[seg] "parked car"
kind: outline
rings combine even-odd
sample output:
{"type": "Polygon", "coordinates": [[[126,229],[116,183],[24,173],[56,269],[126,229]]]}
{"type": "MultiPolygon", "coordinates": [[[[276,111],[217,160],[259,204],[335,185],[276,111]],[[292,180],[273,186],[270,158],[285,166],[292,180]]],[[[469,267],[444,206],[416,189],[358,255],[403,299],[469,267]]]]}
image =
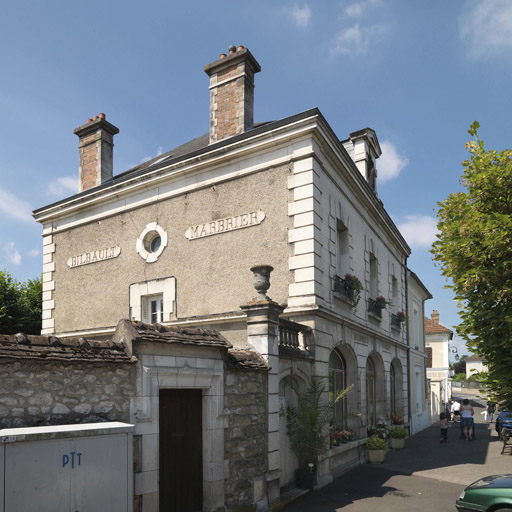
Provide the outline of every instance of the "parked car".
{"type": "Polygon", "coordinates": [[[512,474],[503,474],[485,477],[473,483],[464,489],[456,502],[456,506],[459,512],[511,512],[512,508],[512,474]]]}

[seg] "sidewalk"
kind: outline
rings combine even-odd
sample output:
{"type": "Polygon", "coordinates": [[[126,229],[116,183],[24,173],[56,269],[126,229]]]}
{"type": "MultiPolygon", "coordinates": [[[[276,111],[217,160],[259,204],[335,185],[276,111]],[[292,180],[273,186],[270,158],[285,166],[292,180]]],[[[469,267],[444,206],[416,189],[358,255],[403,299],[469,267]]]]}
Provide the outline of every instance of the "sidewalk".
{"type": "Polygon", "coordinates": [[[358,512],[376,510],[380,512],[423,511],[428,510],[455,511],[455,500],[466,485],[484,476],[502,473],[512,473],[512,455],[500,455],[502,446],[494,429],[494,424],[485,423],[481,414],[483,410],[483,402],[465,394],[475,409],[476,440],[468,442],[460,439],[459,424],[452,425],[448,432],[449,443],[439,443],[439,428],[438,423],[406,440],[405,450],[387,452],[385,464],[379,465],[364,464],[343,475],[328,486],[285,508],[286,512],[332,512],[343,509],[343,512],[358,512]]]}

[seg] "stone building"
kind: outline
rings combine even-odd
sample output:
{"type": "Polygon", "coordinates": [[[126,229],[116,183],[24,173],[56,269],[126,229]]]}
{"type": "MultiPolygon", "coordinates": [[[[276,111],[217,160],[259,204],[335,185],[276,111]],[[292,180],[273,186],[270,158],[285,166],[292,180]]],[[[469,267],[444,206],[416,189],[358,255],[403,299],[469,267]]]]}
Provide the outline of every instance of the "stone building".
{"type": "Polygon", "coordinates": [[[425,300],[431,299],[432,295],[414,272],[408,270],[408,280],[407,284],[408,296],[408,327],[410,351],[409,356],[409,381],[410,405],[411,409],[410,414],[410,433],[414,434],[428,427],[431,422],[430,410],[428,396],[428,385],[426,377],[427,357],[425,338],[425,300]]]}
{"type": "Polygon", "coordinates": [[[427,377],[430,381],[431,405],[431,414],[433,418],[438,418],[440,412],[444,411],[444,406],[451,398],[452,393],[449,363],[449,343],[453,337],[453,331],[439,323],[439,314],[437,310],[432,310],[431,318],[425,317],[425,340],[427,348],[428,359],[427,370],[427,377]]]}
{"type": "MultiPolygon", "coordinates": [[[[286,437],[284,410],[294,399],[284,381],[293,379],[302,389],[313,376],[319,377],[332,392],[353,384],[353,391],[335,406],[332,430],[354,428],[357,440],[327,450],[318,463],[318,485],[325,485],[335,476],[366,459],[366,426],[381,420],[389,423],[393,412],[409,420],[420,411],[411,407],[409,388],[411,353],[404,321],[407,311],[407,258],[411,251],[377,196],[377,160],[381,152],[376,133],[367,127],[340,140],[317,108],[270,123],[253,123],[254,77],[261,67],[249,51],[240,45],[205,67],[210,83],[210,132],[123,173],[113,174],[113,136],[120,131],[101,114],[75,130],[79,140],[80,193],[34,211],[35,219],[43,225],[43,335],[67,339],[109,340],[125,347],[133,377],[129,420],[134,423],[139,457],[135,478],[135,501],[137,509],[149,512],[169,506],[168,486],[182,485],[185,477],[172,461],[188,453],[200,480],[197,484],[203,510],[264,510],[294,484],[297,462],[286,437]],[[270,300],[263,284],[254,293],[252,269],[259,284],[269,270],[272,265],[270,300]],[[186,431],[198,432],[191,444],[169,442],[186,431]]],[[[417,388],[416,403],[424,403],[425,387],[417,388]]]]}

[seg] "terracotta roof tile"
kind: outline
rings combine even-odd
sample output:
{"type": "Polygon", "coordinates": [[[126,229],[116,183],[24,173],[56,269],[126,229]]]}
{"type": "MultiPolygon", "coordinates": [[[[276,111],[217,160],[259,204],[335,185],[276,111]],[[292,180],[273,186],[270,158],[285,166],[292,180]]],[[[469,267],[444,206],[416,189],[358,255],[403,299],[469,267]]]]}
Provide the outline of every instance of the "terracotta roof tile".
{"type": "Polygon", "coordinates": [[[425,317],[425,332],[426,334],[430,334],[445,333],[453,335],[453,331],[450,329],[440,324],[435,322],[431,319],[427,317],[425,317]]]}
{"type": "Polygon", "coordinates": [[[21,359],[30,359],[72,361],[105,362],[120,363],[130,363],[136,360],[126,353],[124,345],[115,343],[111,341],[91,340],[80,338],[60,338],[53,336],[26,335],[22,334],[10,335],[0,335],[0,358],[21,359]]]}

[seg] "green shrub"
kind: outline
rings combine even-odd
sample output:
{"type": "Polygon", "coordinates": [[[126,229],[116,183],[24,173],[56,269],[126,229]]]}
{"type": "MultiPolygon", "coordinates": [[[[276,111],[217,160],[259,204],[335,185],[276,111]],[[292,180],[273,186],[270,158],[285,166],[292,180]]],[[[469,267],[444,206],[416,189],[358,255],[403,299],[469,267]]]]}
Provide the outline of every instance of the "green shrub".
{"type": "Polygon", "coordinates": [[[405,429],[401,427],[391,427],[390,430],[390,434],[391,438],[398,439],[403,439],[406,437],[407,433],[406,429],[405,429]]]}
{"type": "Polygon", "coordinates": [[[387,444],[385,440],[375,435],[370,437],[369,437],[367,441],[367,448],[370,450],[384,450],[387,448],[387,444]]]}

